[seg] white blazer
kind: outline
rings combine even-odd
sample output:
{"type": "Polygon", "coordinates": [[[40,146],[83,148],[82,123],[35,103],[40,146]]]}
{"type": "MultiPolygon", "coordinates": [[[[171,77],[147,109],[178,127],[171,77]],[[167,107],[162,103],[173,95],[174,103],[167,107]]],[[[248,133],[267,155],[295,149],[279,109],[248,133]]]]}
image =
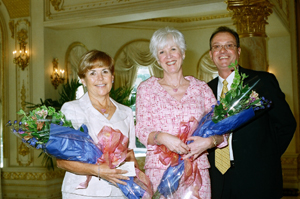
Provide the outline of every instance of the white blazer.
{"type": "MultiPolygon", "coordinates": [[[[116,106],[116,110],[110,120],[109,120],[93,107],[88,95],[88,92],[80,98],[80,99],[65,103],[62,107],[61,110],[65,115],[67,119],[71,121],[74,128],[77,129],[84,123],[88,128],[89,134],[96,143],[97,139],[97,135],[104,126],[109,126],[115,129],[119,129],[129,140],[129,144],[128,148],[133,149],[136,147],[135,142],[135,132],[133,114],[132,110],[128,107],[120,104],[110,98],[111,102],[116,106]]],[[[62,192],[74,193],[75,194],[90,196],[110,196],[113,188],[114,191],[115,192],[115,188],[106,181],[101,179],[100,182],[97,177],[92,177],[91,181],[86,189],[75,189],[78,185],[86,180],[86,175],[78,175],[68,172],[66,172],[63,182],[62,188],[62,192]]],[[[120,196],[122,196],[122,192],[118,190],[120,192],[120,196]]],[[[117,193],[113,193],[114,197],[117,193]]]]}

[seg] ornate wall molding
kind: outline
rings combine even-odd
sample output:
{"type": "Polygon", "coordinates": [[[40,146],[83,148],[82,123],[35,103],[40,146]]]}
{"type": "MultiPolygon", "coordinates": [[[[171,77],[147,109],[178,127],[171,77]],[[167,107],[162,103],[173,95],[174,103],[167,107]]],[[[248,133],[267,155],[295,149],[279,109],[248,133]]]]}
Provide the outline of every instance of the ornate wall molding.
{"type": "MultiPolygon", "coordinates": [[[[31,101],[30,92],[30,61],[28,67],[22,68],[18,65],[14,65],[16,68],[16,111],[20,110],[21,108],[26,111],[26,101],[31,101]]],[[[31,55],[30,40],[30,35],[31,31],[30,26],[30,21],[27,19],[20,19],[14,24],[15,46],[15,50],[19,50],[24,44],[29,52],[29,56],[31,55]]],[[[15,145],[17,153],[16,156],[16,163],[20,166],[29,166],[33,164],[34,158],[34,154],[32,148],[31,150],[24,145],[22,141],[18,139],[15,145]]],[[[16,118],[19,120],[19,116],[17,114],[16,118]]],[[[13,60],[10,61],[13,62],[13,60]]]]}
{"type": "MultiPolygon", "coordinates": [[[[104,0],[74,1],[50,0],[45,0],[44,6],[45,26],[48,27],[56,27],[67,28],[62,26],[61,24],[68,24],[68,27],[72,25],[77,26],[84,27],[88,24],[93,24],[94,26],[101,25],[107,25],[108,22],[103,21],[104,18],[115,21],[113,23],[124,22],[128,22],[146,19],[142,16],[134,16],[132,15],[143,13],[149,13],[146,15],[152,15],[151,12],[158,12],[162,11],[166,9],[170,10],[175,9],[181,9],[185,7],[198,6],[207,4],[208,0],[191,0],[187,1],[177,0],[170,0],[166,1],[156,0],[104,0]],[[126,14],[126,17],[121,19],[110,19],[113,17],[122,16],[126,14]]],[[[222,1],[222,3],[218,0],[211,0],[210,3],[224,4],[222,1]]],[[[167,16],[169,15],[162,14],[156,15],[158,14],[153,13],[153,18],[159,17],[159,15],[163,16],[167,16]]],[[[195,13],[195,10],[191,12],[195,13]]],[[[227,10],[223,10],[223,13],[227,10]]]]}
{"type": "Polygon", "coordinates": [[[157,18],[145,20],[144,21],[164,22],[175,23],[185,23],[201,21],[217,19],[232,17],[233,17],[233,13],[228,13],[228,14],[210,15],[206,16],[194,17],[174,18],[169,17],[163,18],[157,18]]]}
{"type": "Polygon", "coordinates": [[[60,169],[55,171],[41,172],[26,172],[10,171],[12,172],[6,171],[2,171],[2,176],[1,176],[3,180],[42,180],[42,181],[54,179],[58,178],[62,178],[64,176],[65,172],[65,171],[60,169]]]}
{"type": "Polygon", "coordinates": [[[233,11],[233,15],[232,19],[237,28],[237,32],[239,33],[240,37],[250,37],[257,36],[266,37],[265,29],[265,25],[268,24],[267,21],[269,15],[273,12],[272,10],[273,4],[272,4],[267,0],[229,0],[227,1],[228,5],[228,9],[233,11]]]}
{"type": "Polygon", "coordinates": [[[284,183],[288,183],[293,184],[299,183],[300,175],[299,170],[300,162],[300,158],[299,154],[284,154],[281,159],[282,165],[283,179],[284,183]]]}
{"type": "Polygon", "coordinates": [[[63,7],[64,1],[64,0],[50,0],[51,5],[53,6],[56,11],[60,11],[65,9],[63,7]]]}

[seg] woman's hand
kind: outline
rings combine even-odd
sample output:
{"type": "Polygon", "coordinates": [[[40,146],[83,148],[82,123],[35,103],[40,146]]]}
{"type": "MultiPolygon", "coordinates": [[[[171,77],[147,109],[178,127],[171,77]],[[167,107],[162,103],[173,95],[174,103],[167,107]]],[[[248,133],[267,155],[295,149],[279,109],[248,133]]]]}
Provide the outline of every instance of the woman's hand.
{"type": "Polygon", "coordinates": [[[127,162],[134,162],[135,167],[140,170],[138,163],[135,157],[134,151],[131,149],[129,149],[127,153],[127,156],[125,160],[127,162]]]}
{"type": "Polygon", "coordinates": [[[185,159],[186,159],[193,156],[194,161],[199,155],[200,155],[208,149],[214,147],[214,142],[212,138],[213,137],[204,138],[197,136],[192,136],[187,139],[187,141],[193,141],[193,142],[187,145],[190,149],[190,153],[182,158],[185,159]]]}
{"type": "MultiPolygon", "coordinates": [[[[127,183],[121,180],[129,180],[129,177],[121,175],[126,173],[129,171],[118,169],[110,169],[108,164],[104,163],[102,164],[100,164],[100,170],[99,177],[108,181],[117,186],[117,183],[121,184],[126,185],[127,183]]],[[[97,169],[98,171],[98,168],[97,169]]]]}
{"type": "Polygon", "coordinates": [[[78,175],[90,175],[104,179],[116,185],[116,183],[117,183],[125,185],[127,184],[123,181],[121,181],[121,179],[125,180],[129,180],[129,177],[121,175],[126,173],[129,171],[117,169],[110,169],[108,164],[104,163],[100,165],[100,171],[99,169],[99,165],[93,164],[84,163],[76,161],[72,161],[66,160],[56,159],[57,164],[58,168],[60,168],[68,171],[78,175]]]}
{"type": "Polygon", "coordinates": [[[165,145],[169,150],[175,152],[179,154],[188,154],[189,150],[190,150],[188,146],[177,137],[173,135],[166,133],[159,133],[159,135],[157,137],[157,141],[161,144],[165,145]]]}

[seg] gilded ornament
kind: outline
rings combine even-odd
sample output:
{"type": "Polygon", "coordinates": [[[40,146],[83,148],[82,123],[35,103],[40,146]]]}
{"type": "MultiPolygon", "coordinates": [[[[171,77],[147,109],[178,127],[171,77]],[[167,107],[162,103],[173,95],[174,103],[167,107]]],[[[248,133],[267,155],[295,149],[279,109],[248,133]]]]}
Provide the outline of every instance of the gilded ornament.
{"type": "Polygon", "coordinates": [[[177,18],[165,17],[167,18],[156,18],[144,20],[147,21],[163,22],[176,23],[184,23],[193,22],[209,20],[225,18],[230,17],[234,16],[233,15],[232,13],[230,13],[226,14],[212,15],[207,16],[195,17],[177,18]]]}
{"type": "Polygon", "coordinates": [[[51,5],[53,6],[56,11],[60,11],[65,9],[61,8],[63,7],[64,1],[65,0],[50,0],[51,5]]]}
{"type": "Polygon", "coordinates": [[[282,7],[282,0],[277,0],[277,1],[279,5],[281,9],[282,7]]]}
{"type": "Polygon", "coordinates": [[[29,154],[29,148],[22,142],[19,147],[18,153],[23,156],[25,156],[29,154]]]}
{"type": "Polygon", "coordinates": [[[269,15],[273,13],[272,9],[273,5],[267,0],[228,0],[227,3],[228,4],[227,9],[233,11],[233,15],[232,18],[234,22],[234,23],[237,27],[237,32],[239,33],[240,37],[250,37],[257,36],[266,37],[265,29],[265,25],[268,24],[267,21],[269,15]]]}
{"type": "Polygon", "coordinates": [[[21,106],[24,111],[26,107],[25,108],[26,105],[26,101],[25,103],[26,99],[26,90],[24,84],[24,80],[23,83],[21,91],[21,106]]]}
{"type": "Polygon", "coordinates": [[[60,169],[58,170],[53,171],[37,172],[2,172],[2,178],[6,180],[47,180],[61,178],[64,176],[65,172],[65,171],[60,169]]]}
{"type": "Polygon", "coordinates": [[[26,40],[28,39],[27,30],[23,29],[21,29],[21,30],[17,32],[17,38],[19,42],[19,46],[20,50],[19,49],[19,55],[17,55],[18,53],[18,51],[15,50],[13,53],[15,57],[14,56],[13,62],[23,70],[29,65],[29,55],[27,50],[26,49],[26,44],[27,44],[26,40]]]}

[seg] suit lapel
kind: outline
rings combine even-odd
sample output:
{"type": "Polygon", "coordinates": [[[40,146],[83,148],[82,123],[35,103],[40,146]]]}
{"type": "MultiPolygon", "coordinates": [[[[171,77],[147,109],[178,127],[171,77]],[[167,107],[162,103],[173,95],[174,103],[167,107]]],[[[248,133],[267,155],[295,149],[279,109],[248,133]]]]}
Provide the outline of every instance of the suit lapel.
{"type": "Polygon", "coordinates": [[[217,92],[218,80],[219,80],[217,76],[216,78],[209,82],[208,84],[211,89],[212,89],[213,93],[217,99],[217,92]]]}

